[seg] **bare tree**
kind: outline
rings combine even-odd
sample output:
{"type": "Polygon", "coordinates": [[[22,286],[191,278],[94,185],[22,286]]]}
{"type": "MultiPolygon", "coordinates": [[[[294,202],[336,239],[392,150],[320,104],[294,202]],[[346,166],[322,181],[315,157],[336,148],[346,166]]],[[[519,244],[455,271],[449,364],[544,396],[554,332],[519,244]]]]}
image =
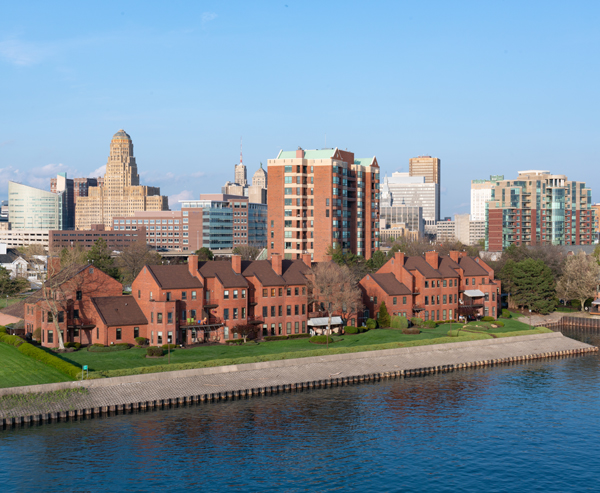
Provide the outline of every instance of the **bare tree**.
{"type": "Polygon", "coordinates": [[[116,264],[120,271],[125,285],[130,285],[145,265],[159,265],[163,262],[161,256],[143,241],[137,241],[132,243],[120,253],[116,260],[116,264]]]}
{"type": "Polygon", "coordinates": [[[340,311],[344,316],[349,313],[358,312],[362,305],[362,295],[350,270],[346,265],[341,266],[333,262],[322,262],[315,265],[307,276],[309,280],[309,303],[318,303],[328,314],[328,326],[327,335],[331,335],[331,323],[333,314],[340,311]]]}
{"type": "Polygon", "coordinates": [[[569,300],[580,300],[582,312],[584,309],[586,300],[595,296],[600,277],[600,267],[593,256],[587,256],[583,251],[578,254],[567,258],[562,269],[563,273],[557,283],[556,289],[559,297],[569,300]]]}
{"type": "Polygon", "coordinates": [[[248,338],[252,338],[256,335],[258,328],[256,325],[250,324],[240,324],[233,327],[232,332],[240,335],[243,339],[243,343],[245,344],[248,338]]]}
{"type": "Polygon", "coordinates": [[[257,259],[260,254],[262,249],[256,246],[248,244],[249,245],[242,245],[236,246],[233,250],[233,254],[241,255],[242,260],[248,260],[252,261],[257,259]]]}

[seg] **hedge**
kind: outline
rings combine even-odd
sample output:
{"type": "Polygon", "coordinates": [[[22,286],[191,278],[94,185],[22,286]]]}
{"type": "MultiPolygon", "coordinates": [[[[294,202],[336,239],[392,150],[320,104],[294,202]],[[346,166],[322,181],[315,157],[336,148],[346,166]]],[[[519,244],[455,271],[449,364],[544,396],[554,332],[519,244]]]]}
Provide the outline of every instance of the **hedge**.
{"type": "Polygon", "coordinates": [[[286,340],[290,339],[307,338],[311,338],[310,334],[306,333],[301,333],[299,334],[295,334],[280,336],[265,336],[264,339],[266,341],[271,341],[286,340]]]}
{"type": "Polygon", "coordinates": [[[137,345],[141,346],[143,345],[147,345],[148,341],[149,340],[145,337],[136,337],[135,340],[137,344],[137,345]]]}
{"type": "Polygon", "coordinates": [[[378,325],[377,321],[373,319],[369,318],[368,318],[365,325],[369,329],[376,329],[378,325]]]}
{"type": "Polygon", "coordinates": [[[319,335],[317,336],[312,336],[309,340],[310,343],[319,344],[328,344],[326,343],[332,344],[334,341],[332,337],[323,335],[319,335]]]}
{"type": "Polygon", "coordinates": [[[512,316],[509,310],[503,308],[501,314],[501,318],[505,318],[508,319],[512,316]]]}
{"type": "Polygon", "coordinates": [[[415,327],[411,327],[413,328],[403,328],[402,330],[403,334],[412,335],[416,335],[420,333],[420,332],[419,328],[415,327]]]}
{"type": "Polygon", "coordinates": [[[100,344],[94,344],[88,347],[88,352],[114,352],[126,350],[130,349],[131,346],[127,343],[121,343],[109,346],[105,346],[100,344]]]}
{"type": "Polygon", "coordinates": [[[417,326],[422,326],[424,322],[424,321],[422,318],[418,317],[412,317],[410,320],[412,325],[417,326]]]}
{"type": "Polygon", "coordinates": [[[350,326],[346,327],[344,329],[345,334],[358,334],[360,333],[359,328],[350,326]]]}
{"type": "Polygon", "coordinates": [[[77,342],[68,342],[64,343],[64,345],[65,348],[74,348],[78,351],[81,347],[81,343],[77,342]]]}
{"type": "Polygon", "coordinates": [[[495,320],[495,318],[490,316],[485,316],[480,320],[487,322],[494,322],[495,320]]]}
{"type": "Polygon", "coordinates": [[[166,350],[169,349],[171,349],[172,350],[177,348],[179,346],[176,344],[166,344],[162,345],[162,348],[166,350]]]}
{"type": "Polygon", "coordinates": [[[26,342],[23,339],[18,336],[10,335],[6,334],[6,331],[2,331],[4,332],[0,332],[0,342],[13,346],[18,348],[19,347],[26,342]]]}
{"type": "Polygon", "coordinates": [[[397,329],[403,329],[408,328],[408,320],[406,317],[402,316],[394,316],[391,321],[391,327],[397,329]]]}
{"type": "Polygon", "coordinates": [[[159,357],[164,355],[164,349],[161,347],[151,347],[147,348],[147,354],[148,356],[159,357]]]}
{"type": "Polygon", "coordinates": [[[22,353],[35,359],[64,373],[74,379],[81,378],[82,369],[57,357],[43,350],[25,342],[18,347],[18,350],[22,353]]]}
{"type": "Polygon", "coordinates": [[[492,323],[498,327],[503,327],[506,325],[501,321],[497,320],[492,323]]]}

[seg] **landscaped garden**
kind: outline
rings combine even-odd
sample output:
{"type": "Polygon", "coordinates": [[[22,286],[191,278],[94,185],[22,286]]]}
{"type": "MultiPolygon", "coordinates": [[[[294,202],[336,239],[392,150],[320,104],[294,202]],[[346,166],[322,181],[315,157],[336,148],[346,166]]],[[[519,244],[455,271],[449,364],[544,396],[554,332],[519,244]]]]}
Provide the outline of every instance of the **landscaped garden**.
{"type": "Polygon", "coordinates": [[[41,384],[69,381],[73,380],[65,374],[47,365],[19,352],[17,348],[6,344],[0,343],[0,388],[41,384]]]}
{"type": "Polygon", "coordinates": [[[147,351],[143,348],[133,348],[125,351],[105,352],[91,352],[85,349],[70,353],[63,353],[58,356],[78,366],[88,365],[92,377],[105,377],[154,372],[247,363],[325,355],[423,345],[502,337],[511,333],[544,333],[548,329],[533,329],[515,319],[504,319],[504,327],[491,327],[491,323],[471,322],[455,337],[448,337],[449,330],[462,328],[464,324],[442,324],[434,328],[421,328],[419,334],[405,334],[399,329],[375,329],[359,334],[348,334],[333,337],[334,342],[327,348],[323,345],[311,344],[307,338],[256,342],[252,341],[242,345],[213,345],[171,350],[169,365],[167,359],[167,354],[161,358],[146,358],[147,351]]]}

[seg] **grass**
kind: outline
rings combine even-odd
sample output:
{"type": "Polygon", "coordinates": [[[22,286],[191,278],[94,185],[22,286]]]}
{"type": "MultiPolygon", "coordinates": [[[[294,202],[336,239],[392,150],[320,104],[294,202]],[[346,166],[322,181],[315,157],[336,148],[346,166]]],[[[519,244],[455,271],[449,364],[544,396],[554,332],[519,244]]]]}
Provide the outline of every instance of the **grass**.
{"type": "Polygon", "coordinates": [[[0,388],[41,384],[60,382],[71,381],[69,377],[61,372],[42,363],[37,361],[30,357],[21,353],[15,347],[0,343],[0,388]]]}
{"type": "Polygon", "coordinates": [[[78,366],[87,365],[94,376],[102,377],[207,367],[306,357],[404,347],[492,338],[491,333],[495,334],[528,333],[539,333],[546,330],[528,331],[529,326],[516,320],[504,320],[506,327],[480,330],[472,326],[478,333],[463,333],[458,337],[447,337],[448,330],[459,328],[463,324],[445,324],[433,329],[423,329],[420,334],[409,335],[393,329],[379,329],[356,335],[346,335],[336,339],[329,349],[309,343],[307,339],[299,339],[263,342],[237,346],[214,345],[185,349],[176,349],[171,351],[171,364],[167,365],[167,357],[156,359],[145,359],[146,350],[134,348],[126,351],[110,353],[95,353],[82,350],[77,352],[60,354],[59,357],[78,366]]]}

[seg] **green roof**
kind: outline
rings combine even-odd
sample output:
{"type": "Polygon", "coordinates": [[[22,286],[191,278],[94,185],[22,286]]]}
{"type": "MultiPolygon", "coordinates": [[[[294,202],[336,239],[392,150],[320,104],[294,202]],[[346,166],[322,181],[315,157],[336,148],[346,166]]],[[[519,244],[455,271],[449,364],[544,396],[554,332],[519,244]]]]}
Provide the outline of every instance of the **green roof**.
{"type": "MultiPolygon", "coordinates": [[[[304,159],[326,159],[331,158],[334,156],[336,149],[321,149],[319,150],[304,150],[304,159]]],[[[278,154],[277,159],[292,159],[296,158],[296,151],[280,151],[279,156],[278,154]]]]}
{"type": "Polygon", "coordinates": [[[373,157],[371,158],[355,158],[354,163],[356,165],[367,166],[371,166],[374,162],[375,158],[373,157]]]}

